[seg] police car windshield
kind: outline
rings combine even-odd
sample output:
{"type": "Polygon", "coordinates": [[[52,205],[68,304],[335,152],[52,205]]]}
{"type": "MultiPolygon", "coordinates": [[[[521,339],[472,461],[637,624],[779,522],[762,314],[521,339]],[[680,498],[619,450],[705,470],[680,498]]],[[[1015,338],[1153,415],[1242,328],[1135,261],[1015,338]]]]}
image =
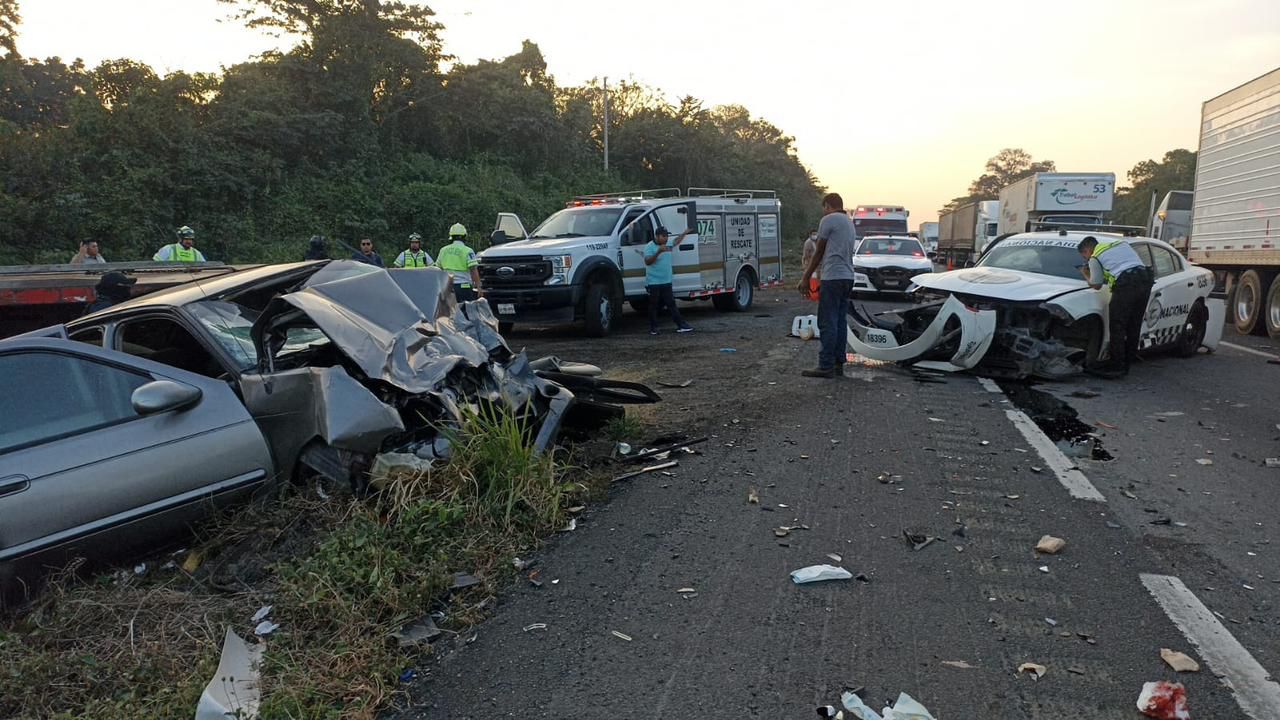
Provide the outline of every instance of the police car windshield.
{"type": "Polygon", "coordinates": [[[978,264],[978,266],[1036,273],[1059,277],[1083,280],[1079,268],[1085,263],[1078,251],[1076,242],[1054,239],[1012,239],[1003,241],[991,248],[978,264]]]}
{"type": "Polygon", "coordinates": [[[924,256],[923,249],[917,241],[912,239],[883,239],[870,238],[863,240],[857,252],[858,255],[885,255],[924,256]]]}
{"type": "Polygon", "coordinates": [[[530,238],[548,238],[595,237],[611,235],[622,212],[622,207],[581,207],[564,209],[554,214],[542,223],[532,234],[530,238]]]}

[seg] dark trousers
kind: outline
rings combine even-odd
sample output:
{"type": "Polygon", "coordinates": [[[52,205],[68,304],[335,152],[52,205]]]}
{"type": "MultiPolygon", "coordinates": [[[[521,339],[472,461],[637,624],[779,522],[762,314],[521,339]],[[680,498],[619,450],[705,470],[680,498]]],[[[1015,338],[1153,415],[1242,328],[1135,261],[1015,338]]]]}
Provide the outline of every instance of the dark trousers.
{"type": "Polygon", "coordinates": [[[478,296],[473,288],[469,286],[465,287],[455,284],[454,283],[453,288],[455,299],[458,303],[476,300],[478,296]]]}
{"type": "Polygon", "coordinates": [[[818,365],[820,369],[833,369],[844,364],[846,355],[848,322],[847,318],[848,302],[853,285],[853,280],[830,280],[824,279],[820,281],[817,317],[820,336],[820,347],[818,365]]]}
{"type": "Polygon", "coordinates": [[[677,327],[685,327],[685,322],[676,306],[671,283],[657,285],[648,285],[648,309],[650,329],[657,330],[657,319],[661,304],[665,304],[670,310],[672,319],[677,327]]]}
{"type": "Polygon", "coordinates": [[[1111,290],[1109,309],[1109,356],[1108,367],[1125,370],[1137,359],[1141,333],[1141,327],[1153,285],[1152,276],[1148,268],[1132,268],[1118,276],[1111,290]]]}

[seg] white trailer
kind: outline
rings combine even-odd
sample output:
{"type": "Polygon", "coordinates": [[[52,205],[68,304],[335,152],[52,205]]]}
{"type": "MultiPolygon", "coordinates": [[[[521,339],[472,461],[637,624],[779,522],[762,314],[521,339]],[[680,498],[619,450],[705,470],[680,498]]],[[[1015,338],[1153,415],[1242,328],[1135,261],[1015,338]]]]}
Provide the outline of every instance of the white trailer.
{"type": "Polygon", "coordinates": [[[1280,341],[1280,68],[1203,103],[1188,259],[1214,271],[1220,282],[1225,282],[1230,318],[1240,333],[1265,333],[1280,341]]]}
{"type": "Polygon", "coordinates": [[[1106,215],[1112,211],[1115,188],[1115,173],[1068,173],[1046,172],[1034,174],[1015,182],[1004,188],[999,192],[1000,212],[998,230],[999,234],[1061,229],[1084,229],[1102,224],[1106,215]]]}

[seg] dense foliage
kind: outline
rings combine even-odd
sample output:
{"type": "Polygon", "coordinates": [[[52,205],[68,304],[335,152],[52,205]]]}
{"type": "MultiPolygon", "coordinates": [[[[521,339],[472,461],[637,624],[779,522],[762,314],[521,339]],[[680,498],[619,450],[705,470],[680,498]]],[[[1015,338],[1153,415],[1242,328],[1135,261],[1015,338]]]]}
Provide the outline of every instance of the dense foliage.
{"type": "Polygon", "coordinates": [[[16,1],[0,2],[0,264],[66,262],[83,238],[97,238],[108,260],[147,259],[183,225],[195,227],[198,245],[210,259],[240,262],[299,259],[313,233],[351,245],[360,235],[372,236],[383,255],[394,255],[409,232],[421,232],[432,246],[443,242],[447,226],[461,220],[481,246],[499,211],[515,211],[532,225],[575,194],[645,187],[709,186],[777,189],[784,201],[784,235],[795,236],[816,219],[820,188],[795,154],[792,138],[738,106],[708,108],[689,96],[672,105],[655,91],[633,82],[610,86],[610,172],[602,167],[602,91],[599,85],[559,87],[532,41],[504,60],[452,64],[440,41],[440,26],[423,5],[371,0],[226,0],[234,16],[251,26],[282,30],[301,38],[296,47],[226,68],[218,74],[158,74],[143,63],[119,58],[89,69],[82,62],[22,57],[16,1]]]}
{"type": "Polygon", "coordinates": [[[1157,205],[1169,191],[1192,191],[1194,187],[1197,156],[1194,151],[1183,149],[1167,151],[1160,161],[1150,159],[1139,162],[1126,174],[1131,185],[1117,189],[1113,216],[1115,223],[1136,226],[1147,226],[1151,220],[1152,200],[1153,194],[1157,205]]]}

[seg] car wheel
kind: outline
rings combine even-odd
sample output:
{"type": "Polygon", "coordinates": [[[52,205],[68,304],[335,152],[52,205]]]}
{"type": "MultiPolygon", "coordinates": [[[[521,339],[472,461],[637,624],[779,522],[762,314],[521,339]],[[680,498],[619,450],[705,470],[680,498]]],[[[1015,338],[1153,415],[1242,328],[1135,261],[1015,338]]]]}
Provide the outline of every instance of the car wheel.
{"type": "Polygon", "coordinates": [[[1249,270],[1242,273],[1234,290],[1232,307],[1233,319],[1237,331],[1243,334],[1251,334],[1262,331],[1265,327],[1261,322],[1263,316],[1264,288],[1263,279],[1257,271],[1249,270]]]}
{"type": "Polygon", "coordinates": [[[514,322],[499,321],[498,325],[499,333],[505,336],[507,334],[511,332],[514,328],[514,322]]]}
{"type": "Polygon", "coordinates": [[[1266,329],[1267,333],[1272,340],[1280,340],[1280,275],[1277,275],[1272,281],[1266,297],[1265,310],[1266,329]]]}
{"type": "Polygon", "coordinates": [[[587,292],[584,311],[586,334],[590,337],[605,337],[611,332],[614,313],[614,300],[608,283],[596,281],[590,285],[587,292]]]}
{"type": "Polygon", "coordinates": [[[754,299],[754,283],[750,271],[744,270],[738,273],[733,292],[714,296],[715,307],[721,311],[744,312],[750,308],[754,299]]]}
{"type": "Polygon", "coordinates": [[[1085,349],[1086,353],[1085,367],[1095,367],[1100,361],[1100,357],[1103,349],[1104,327],[1102,320],[1096,316],[1091,318],[1087,332],[1085,349]]]}
{"type": "Polygon", "coordinates": [[[1207,325],[1208,312],[1206,307],[1198,302],[1193,307],[1178,339],[1175,350],[1180,357],[1189,357],[1194,356],[1204,341],[1207,325]]]}

